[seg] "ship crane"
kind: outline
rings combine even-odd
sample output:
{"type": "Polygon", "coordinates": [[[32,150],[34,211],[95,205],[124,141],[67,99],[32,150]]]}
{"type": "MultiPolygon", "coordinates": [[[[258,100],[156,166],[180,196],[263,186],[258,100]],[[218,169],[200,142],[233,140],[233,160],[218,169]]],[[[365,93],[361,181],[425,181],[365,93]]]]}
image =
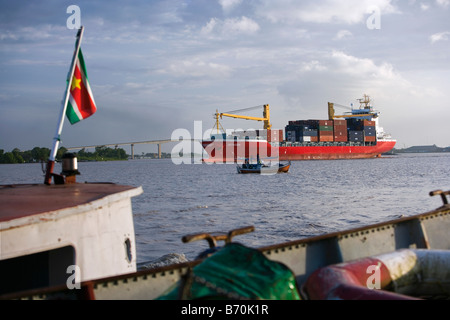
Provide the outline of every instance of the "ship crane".
{"type": "Polygon", "coordinates": [[[371,101],[369,96],[365,95],[363,99],[358,99],[360,105],[360,109],[354,109],[349,107],[334,103],[328,101],[328,110],[329,120],[341,118],[363,118],[365,117],[374,118],[378,117],[378,112],[374,111],[372,106],[370,104],[371,101]],[[352,110],[348,112],[346,114],[340,115],[335,114],[334,106],[336,106],[352,110]]]}
{"type": "Polygon", "coordinates": [[[233,118],[249,120],[262,121],[264,122],[264,129],[270,130],[271,129],[270,118],[270,112],[269,105],[268,104],[261,106],[257,106],[243,109],[236,110],[223,113],[220,113],[216,110],[215,116],[216,122],[215,126],[217,127],[218,134],[219,132],[219,127],[220,125],[219,120],[219,116],[221,120],[223,116],[224,117],[229,117],[233,118]],[[261,108],[262,107],[263,107],[263,117],[243,116],[244,115],[235,114],[241,112],[248,111],[261,108]]]}

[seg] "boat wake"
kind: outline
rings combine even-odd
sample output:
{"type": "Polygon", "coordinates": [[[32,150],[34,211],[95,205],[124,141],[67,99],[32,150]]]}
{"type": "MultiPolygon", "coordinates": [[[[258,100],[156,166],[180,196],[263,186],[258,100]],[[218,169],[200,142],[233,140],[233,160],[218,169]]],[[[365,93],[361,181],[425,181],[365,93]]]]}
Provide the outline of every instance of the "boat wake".
{"type": "Polygon", "coordinates": [[[153,261],[148,262],[144,262],[140,264],[137,266],[139,270],[144,270],[153,269],[170,265],[183,263],[189,261],[185,256],[184,254],[172,253],[165,255],[153,261]]]}

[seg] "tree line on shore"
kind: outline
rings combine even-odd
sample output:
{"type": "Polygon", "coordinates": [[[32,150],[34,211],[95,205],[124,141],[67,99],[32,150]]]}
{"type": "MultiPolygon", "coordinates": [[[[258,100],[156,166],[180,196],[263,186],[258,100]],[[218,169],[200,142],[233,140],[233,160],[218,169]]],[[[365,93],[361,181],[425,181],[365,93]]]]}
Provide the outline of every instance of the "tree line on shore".
{"type": "MultiPolygon", "coordinates": [[[[7,163],[11,164],[20,163],[29,163],[46,162],[50,155],[50,149],[48,148],[35,147],[31,150],[23,151],[15,147],[11,152],[6,152],[2,149],[0,149],[0,163],[7,163]]],[[[123,148],[110,148],[102,146],[100,147],[96,147],[94,152],[87,152],[84,148],[77,152],[73,152],[77,157],[78,161],[100,161],[123,160],[127,160],[128,156],[123,148]]],[[[62,157],[68,150],[62,147],[58,149],[56,160],[60,161],[62,157]]]]}

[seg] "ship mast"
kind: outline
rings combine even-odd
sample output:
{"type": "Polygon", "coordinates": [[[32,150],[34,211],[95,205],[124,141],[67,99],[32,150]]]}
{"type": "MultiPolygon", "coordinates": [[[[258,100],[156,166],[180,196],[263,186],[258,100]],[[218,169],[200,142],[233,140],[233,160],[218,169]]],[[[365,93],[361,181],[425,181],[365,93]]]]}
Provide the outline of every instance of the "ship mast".
{"type": "Polygon", "coordinates": [[[362,99],[356,99],[359,101],[360,105],[360,109],[371,109],[370,103],[371,101],[369,96],[365,94],[364,93],[364,98],[362,99]],[[364,104],[364,108],[363,106],[364,104]]]}

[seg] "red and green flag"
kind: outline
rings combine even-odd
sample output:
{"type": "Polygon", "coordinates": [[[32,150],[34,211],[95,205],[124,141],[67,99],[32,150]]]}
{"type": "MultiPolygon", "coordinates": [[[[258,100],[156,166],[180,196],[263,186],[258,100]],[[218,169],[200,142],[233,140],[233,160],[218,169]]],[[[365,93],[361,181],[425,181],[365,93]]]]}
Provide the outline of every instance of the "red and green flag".
{"type": "Polygon", "coordinates": [[[69,97],[66,112],[67,117],[71,124],[73,124],[87,118],[96,112],[97,109],[95,103],[90,86],[81,49],[79,49],[78,58],[77,56],[74,72],[69,91],[69,97]]]}

